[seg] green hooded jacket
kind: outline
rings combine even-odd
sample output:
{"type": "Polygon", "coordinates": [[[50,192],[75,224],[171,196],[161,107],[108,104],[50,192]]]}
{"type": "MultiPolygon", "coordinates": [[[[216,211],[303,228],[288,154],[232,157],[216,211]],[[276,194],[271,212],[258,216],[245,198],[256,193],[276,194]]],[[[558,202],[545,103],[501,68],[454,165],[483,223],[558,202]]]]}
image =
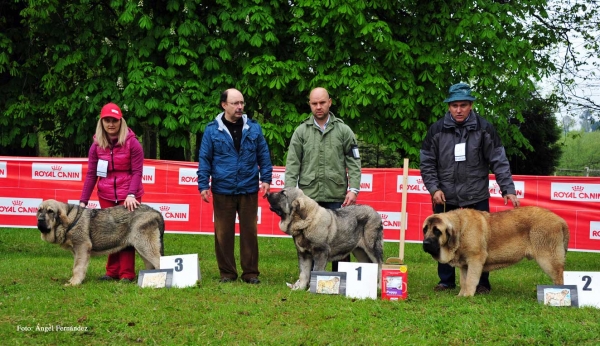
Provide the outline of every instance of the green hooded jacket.
{"type": "Polygon", "coordinates": [[[330,112],[329,123],[323,133],[314,122],[314,116],[311,116],[297,127],[291,139],[287,157],[284,187],[299,187],[305,194],[318,202],[343,202],[349,187],[360,191],[361,167],[360,158],[355,159],[352,154],[352,146],[356,146],[357,142],[354,133],[341,119],[337,118],[330,112]]]}

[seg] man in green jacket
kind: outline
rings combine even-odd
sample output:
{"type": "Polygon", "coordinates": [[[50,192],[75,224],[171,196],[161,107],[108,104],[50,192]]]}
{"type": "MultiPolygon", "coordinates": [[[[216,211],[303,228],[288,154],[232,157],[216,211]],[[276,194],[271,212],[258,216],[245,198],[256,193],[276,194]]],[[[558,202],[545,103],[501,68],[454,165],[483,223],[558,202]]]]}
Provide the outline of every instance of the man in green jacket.
{"type": "MultiPolygon", "coordinates": [[[[335,209],[350,205],[355,204],[360,189],[361,171],[361,165],[357,142],[354,133],[341,119],[337,118],[329,110],[332,102],[326,89],[319,87],[311,91],[309,101],[312,115],[297,127],[291,140],[287,157],[285,177],[285,187],[298,187],[308,196],[316,201],[324,208],[335,209]]],[[[333,261],[332,266],[332,271],[338,271],[337,261],[333,261]]],[[[349,255],[344,261],[350,261],[349,255]]]]}

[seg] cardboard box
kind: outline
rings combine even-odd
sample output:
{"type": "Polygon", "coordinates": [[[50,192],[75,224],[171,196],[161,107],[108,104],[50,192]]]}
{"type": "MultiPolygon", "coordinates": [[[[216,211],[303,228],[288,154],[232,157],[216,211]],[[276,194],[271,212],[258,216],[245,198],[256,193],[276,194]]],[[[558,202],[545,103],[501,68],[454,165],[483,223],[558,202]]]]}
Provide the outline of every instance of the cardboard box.
{"type": "Polygon", "coordinates": [[[381,286],[382,284],[381,293],[381,298],[384,300],[405,300],[407,297],[407,272],[408,270],[407,265],[400,265],[382,264],[381,286]]]}

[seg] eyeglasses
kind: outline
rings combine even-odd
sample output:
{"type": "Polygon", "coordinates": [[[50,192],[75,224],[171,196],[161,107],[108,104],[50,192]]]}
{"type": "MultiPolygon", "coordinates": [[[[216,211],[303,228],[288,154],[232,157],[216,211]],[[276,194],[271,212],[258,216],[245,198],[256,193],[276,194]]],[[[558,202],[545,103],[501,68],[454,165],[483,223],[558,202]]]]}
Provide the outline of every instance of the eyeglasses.
{"type": "Polygon", "coordinates": [[[245,102],[243,101],[238,101],[236,102],[226,102],[229,104],[235,106],[242,106],[242,108],[245,104],[245,102]]]}

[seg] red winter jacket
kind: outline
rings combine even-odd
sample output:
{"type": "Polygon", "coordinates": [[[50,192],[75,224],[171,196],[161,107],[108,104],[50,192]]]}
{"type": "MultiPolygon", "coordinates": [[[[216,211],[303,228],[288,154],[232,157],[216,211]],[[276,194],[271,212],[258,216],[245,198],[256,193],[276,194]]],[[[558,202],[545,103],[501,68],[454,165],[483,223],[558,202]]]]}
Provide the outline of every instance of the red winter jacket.
{"type": "Polygon", "coordinates": [[[118,202],[126,199],[128,194],[133,194],[138,198],[142,197],[144,193],[142,182],[143,164],[143,150],[133,131],[128,129],[129,132],[124,145],[115,144],[111,147],[104,149],[100,148],[94,136],[94,141],[90,148],[88,155],[88,169],[83,189],[79,200],[87,205],[93,189],[97,180],[97,194],[99,198],[118,202]],[[97,168],[98,160],[104,160],[108,161],[108,171],[106,177],[97,177],[97,168]]]}

